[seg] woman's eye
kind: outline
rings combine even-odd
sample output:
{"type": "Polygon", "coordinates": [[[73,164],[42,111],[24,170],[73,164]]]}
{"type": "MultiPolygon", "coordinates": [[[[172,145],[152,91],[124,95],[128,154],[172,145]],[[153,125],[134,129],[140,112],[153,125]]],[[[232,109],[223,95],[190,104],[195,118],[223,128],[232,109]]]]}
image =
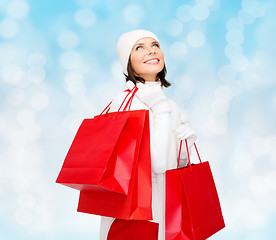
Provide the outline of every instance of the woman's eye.
{"type": "Polygon", "coordinates": [[[159,44],[155,43],[157,44],[153,44],[153,47],[159,47],[159,44]]]}
{"type": "Polygon", "coordinates": [[[139,46],[135,49],[139,51],[143,49],[143,47],[141,46],[139,46]]]}

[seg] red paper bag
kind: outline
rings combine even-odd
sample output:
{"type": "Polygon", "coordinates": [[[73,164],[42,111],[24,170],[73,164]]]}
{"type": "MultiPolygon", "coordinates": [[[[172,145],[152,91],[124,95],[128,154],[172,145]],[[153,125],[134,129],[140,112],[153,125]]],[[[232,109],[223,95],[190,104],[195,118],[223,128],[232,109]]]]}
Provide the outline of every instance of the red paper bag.
{"type": "Polygon", "coordinates": [[[157,223],[144,220],[127,220],[115,219],[112,224],[109,231],[108,235],[107,240],[158,240],[158,232],[159,224],[157,223]]]}
{"type": "Polygon", "coordinates": [[[189,152],[188,151],[187,140],[186,145],[189,161],[189,166],[185,167],[166,171],[166,240],[202,240],[206,239],[220,230],[225,227],[218,196],[213,178],[210,167],[208,162],[201,162],[198,164],[190,164],[189,152]]]}
{"type": "MultiPolygon", "coordinates": [[[[128,111],[102,114],[91,119],[85,119],[80,126],[71,146],[64,161],[63,165],[56,182],[80,190],[103,191],[108,191],[125,195],[128,193],[132,170],[137,164],[137,157],[142,136],[145,117],[146,116],[144,112],[135,113],[128,111]]],[[[134,93],[129,99],[128,104],[133,97],[134,93]]]]}
{"type": "Polygon", "coordinates": [[[144,127],[140,148],[138,154],[138,162],[137,167],[133,169],[132,176],[132,181],[130,182],[129,191],[127,196],[116,194],[110,194],[107,192],[94,192],[87,190],[82,190],[80,193],[78,211],[88,213],[117,218],[128,220],[152,220],[152,211],[151,207],[152,199],[151,170],[150,140],[149,125],[149,114],[148,110],[137,110],[132,112],[138,114],[145,113],[146,117],[144,127]]]}

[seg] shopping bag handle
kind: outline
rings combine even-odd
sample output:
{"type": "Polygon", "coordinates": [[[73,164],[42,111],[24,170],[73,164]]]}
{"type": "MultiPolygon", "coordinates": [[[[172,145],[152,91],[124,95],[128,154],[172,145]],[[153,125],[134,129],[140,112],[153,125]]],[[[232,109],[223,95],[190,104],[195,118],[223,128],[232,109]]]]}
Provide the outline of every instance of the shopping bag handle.
{"type": "MultiPolygon", "coordinates": [[[[128,98],[129,95],[131,95],[126,104],[123,110],[124,111],[126,111],[127,107],[129,108],[128,110],[130,110],[130,107],[134,96],[135,94],[138,90],[139,89],[135,86],[130,90],[128,89],[124,91],[127,91],[128,93],[124,99],[122,103],[117,112],[119,112],[127,98],[128,98]]],[[[99,116],[104,115],[102,114],[107,114],[109,112],[110,108],[110,106],[113,101],[111,101],[100,114],[99,116]]]]}
{"type": "MultiPolygon", "coordinates": [[[[191,168],[191,164],[189,152],[188,148],[187,139],[185,139],[185,143],[187,152],[188,159],[189,161],[189,165],[191,168]]],[[[180,157],[181,153],[182,143],[183,140],[181,140],[180,143],[179,153],[178,157],[178,161],[177,168],[179,168],[180,157]]],[[[193,144],[196,150],[200,163],[202,163],[198,150],[195,143],[193,144]]]]}

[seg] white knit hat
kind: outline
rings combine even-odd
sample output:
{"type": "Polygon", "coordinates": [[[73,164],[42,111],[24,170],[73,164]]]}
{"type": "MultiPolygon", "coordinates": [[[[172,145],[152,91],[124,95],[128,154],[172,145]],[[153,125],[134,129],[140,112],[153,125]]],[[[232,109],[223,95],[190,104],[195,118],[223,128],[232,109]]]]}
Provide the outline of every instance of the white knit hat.
{"type": "Polygon", "coordinates": [[[159,42],[158,38],[157,37],[154,33],[151,32],[146,30],[138,29],[139,30],[135,30],[128,32],[124,33],[119,39],[117,45],[117,53],[119,58],[125,74],[128,74],[127,69],[128,62],[131,51],[135,43],[139,40],[143,38],[149,37],[154,39],[159,42]]]}

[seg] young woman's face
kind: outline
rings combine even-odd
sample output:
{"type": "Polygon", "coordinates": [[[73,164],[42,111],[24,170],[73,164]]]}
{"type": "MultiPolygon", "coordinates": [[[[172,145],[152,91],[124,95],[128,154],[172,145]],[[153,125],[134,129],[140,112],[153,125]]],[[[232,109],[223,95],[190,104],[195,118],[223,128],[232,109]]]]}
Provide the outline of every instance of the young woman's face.
{"type": "Polygon", "coordinates": [[[131,51],[130,58],[131,64],[136,76],[142,77],[145,81],[156,81],[157,74],[164,68],[164,55],[160,48],[159,44],[155,39],[151,38],[142,38],[135,43],[131,51]]]}

